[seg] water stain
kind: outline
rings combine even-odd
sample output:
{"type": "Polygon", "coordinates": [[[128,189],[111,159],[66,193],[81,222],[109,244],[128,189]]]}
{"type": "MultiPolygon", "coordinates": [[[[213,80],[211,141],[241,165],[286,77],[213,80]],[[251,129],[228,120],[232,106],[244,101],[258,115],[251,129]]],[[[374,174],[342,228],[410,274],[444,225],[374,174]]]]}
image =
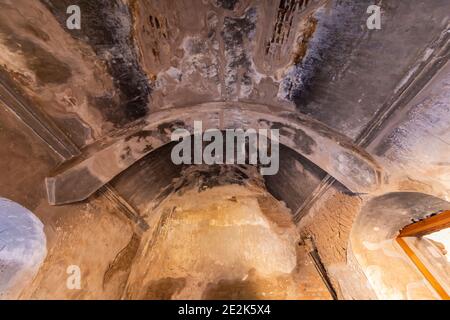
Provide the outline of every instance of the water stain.
{"type": "MultiPolygon", "coordinates": [[[[129,274],[132,263],[139,247],[140,242],[140,238],[137,234],[133,234],[132,238],[125,248],[122,249],[115,258],[113,262],[109,266],[107,270],[104,275],[103,282],[103,287],[106,287],[115,276],[122,272],[123,272],[127,275],[129,274]]],[[[126,280],[126,276],[123,282],[124,287],[126,280]]]]}
{"type": "Polygon", "coordinates": [[[73,4],[71,0],[40,0],[50,10],[62,27],[75,38],[90,45],[99,58],[104,61],[117,89],[120,102],[106,109],[104,105],[99,106],[105,118],[112,122],[117,127],[121,127],[126,124],[141,118],[147,115],[149,98],[151,91],[150,84],[139,62],[132,37],[133,21],[128,5],[118,0],[99,0],[95,1],[83,0],[77,1],[82,13],[81,18],[81,30],[67,30],[65,26],[67,17],[66,9],[69,5],[73,4]]]}
{"type": "Polygon", "coordinates": [[[302,33],[301,38],[297,40],[297,45],[294,52],[293,63],[297,64],[301,63],[306,55],[308,48],[309,43],[315,32],[317,28],[317,26],[318,20],[312,15],[310,16],[309,16],[305,23],[305,28],[302,33]]]}
{"type": "Polygon", "coordinates": [[[54,84],[62,84],[67,82],[72,75],[71,70],[68,65],[58,59],[49,52],[32,41],[22,38],[16,34],[11,37],[7,37],[5,43],[14,52],[18,52],[25,57],[24,58],[29,69],[34,72],[39,85],[54,84]]]}
{"type": "Polygon", "coordinates": [[[305,155],[309,155],[313,153],[313,149],[316,145],[316,143],[314,139],[313,139],[301,129],[296,129],[295,131],[294,142],[302,151],[305,155]]]}
{"type": "Polygon", "coordinates": [[[174,294],[178,293],[185,287],[186,283],[186,278],[174,278],[168,277],[152,281],[151,281],[147,287],[146,293],[143,299],[156,300],[170,300],[174,294]]]}
{"type": "Polygon", "coordinates": [[[234,9],[236,5],[239,1],[240,0],[217,0],[215,1],[216,5],[217,5],[225,9],[230,10],[234,10],[234,9]]]}

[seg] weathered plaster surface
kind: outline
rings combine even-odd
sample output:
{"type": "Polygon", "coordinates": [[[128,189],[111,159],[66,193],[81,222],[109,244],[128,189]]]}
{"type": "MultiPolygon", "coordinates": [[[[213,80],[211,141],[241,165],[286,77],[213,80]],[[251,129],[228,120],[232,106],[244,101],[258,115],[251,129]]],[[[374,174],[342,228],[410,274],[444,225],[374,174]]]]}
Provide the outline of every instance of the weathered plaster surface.
{"type": "Polygon", "coordinates": [[[92,106],[91,101],[100,95],[108,95],[114,98],[115,94],[111,77],[105,73],[105,65],[98,60],[91,48],[70,36],[58,23],[52,14],[38,1],[6,1],[0,2],[0,65],[2,70],[12,78],[26,95],[30,97],[34,104],[33,108],[38,108],[46,114],[81,147],[90,142],[112,128],[103,122],[105,119],[99,109],[92,106]]]}
{"type": "Polygon", "coordinates": [[[243,168],[231,166],[198,166],[187,168],[166,197],[160,202],[156,202],[154,207],[149,207],[146,213],[149,224],[154,227],[143,236],[136,260],[132,267],[123,298],[129,299],[215,299],[232,298],[237,299],[328,298],[325,287],[311,268],[311,263],[297,247],[298,236],[289,211],[264,190],[262,180],[256,169],[251,167],[243,168]],[[315,289],[308,290],[307,286],[313,284],[315,289]],[[297,255],[301,256],[302,260],[297,261],[297,255]]]}
{"type": "Polygon", "coordinates": [[[306,56],[291,72],[293,85],[290,93],[299,111],[309,115],[353,139],[357,139],[362,133],[377,113],[388,105],[392,96],[396,94],[400,85],[408,74],[414,74],[411,69],[423,58],[430,46],[447,26],[449,20],[448,13],[450,5],[447,0],[417,1],[384,1],[380,3],[382,10],[382,30],[368,30],[366,26],[368,15],[365,10],[375,2],[363,0],[364,1],[330,1],[328,6],[315,13],[317,24],[316,30],[309,43],[306,56]]]}
{"type": "MultiPolygon", "coordinates": [[[[121,209],[115,206],[104,198],[93,198],[87,203],[61,207],[50,206],[46,198],[45,186],[42,182],[52,169],[62,160],[53,150],[46,145],[26,126],[22,123],[4,106],[0,104],[0,141],[3,146],[0,150],[0,164],[2,171],[0,178],[0,194],[24,206],[39,218],[44,228],[48,253],[35,279],[31,278],[26,284],[26,292],[19,292],[24,288],[18,285],[15,289],[21,289],[17,292],[20,298],[34,298],[38,299],[55,298],[63,299],[88,297],[97,298],[118,297],[113,289],[106,294],[103,290],[103,282],[104,272],[114,260],[116,256],[128,243],[132,236],[132,229],[129,222],[121,216],[121,209]],[[66,284],[69,275],[66,271],[70,265],[80,265],[83,287],[88,280],[92,285],[86,287],[87,291],[81,292],[67,289],[66,284]],[[105,254],[100,254],[103,249],[105,254]]],[[[118,279],[110,282],[112,286],[120,287],[120,280],[124,275],[120,272],[113,272],[118,279]]],[[[24,259],[30,261],[24,252],[24,259]]]]}
{"type": "Polygon", "coordinates": [[[121,258],[126,249],[137,247],[138,241],[133,232],[130,223],[120,216],[118,208],[102,197],[96,197],[88,203],[64,208],[55,207],[59,217],[52,224],[48,224],[46,233],[51,235],[52,240],[47,257],[33,281],[21,294],[21,299],[119,299],[128,275],[127,264],[131,264],[134,254],[128,255],[124,267],[121,258]],[[75,266],[79,268],[80,290],[69,287],[74,274],[70,266],[75,266]]]}
{"type": "MultiPolygon", "coordinates": [[[[417,274],[406,272],[400,289],[388,285],[400,283],[396,278],[385,274],[384,268],[370,260],[380,255],[403,269],[405,261],[401,259],[391,241],[360,241],[354,246],[349,244],[350,230],[362,205],[373,196],[400,190],[422,192],[449,200],[449,69],[448,65],[424,88],[419,84],[413,96],[420,92],[411,102],[396,106],[392,117],[377,125],[383,130],[367,149],[388,173],[383,178],[383,186],[367,197],[350,194],[366,180],[356,168],[373,161],[342,134],[359,144],[377,119],[421,72],[420,67],[436,59],[436,38],[448,35],[449,1],[382,1],[382,29],[369,31],[365,26],[369,1],[260,1],[240,0],[182,1],[70,1],[82,6],[82,31],[69,31],[64,27],[68,1],[43,1],[5,0],[0,2],[0,80],[14,95],[27,97],[29,111],[38,110],[44,115],[39,121],[60,128],[77,147],[89,146],[75,162],[66,164],[65,169],[77,162],[88,166],[71,173],[78,183],[68,183],[61,194],[72,199],[84,199],[121,172],[112,183],[141,214],[167,197],[176,197],[169,186],[181,169],[163,165],[161,150],[175,127],[192,127],[193,119],[227,128],[247,126],[280,129],[285,144],[309,159],[283,151],[279,175],[266,179],[269,190],[294,210],[314,195],[324,172],[312,165],[310,160],[343,183],[348,189],[336,184],[318,200],[300,222],[299,229],[304,236],[312,236],[333,283],[344,298],[400,298],[433,297],[417,274]],[[211,102],[232,101],[234,105],[251,104],[258,110],[228,110],[229,104],[207,104],[211,102]],[[352,150],[353,159],[330,152],[337,150],[352,150]],[[91,190],[80,197],[74,186],[91,190]],[[321,124],[309,131],[315,120],[327,125],[326,131],[321,124]],[[354,257],[353,250],[366,250],[354,257]],[[277,106],[276,112],[264,106],[277,106]],[[313,120],[304,121],[303,113],[313,120]],[[92,161],[96,151],[99,161],[92,161]],[[168,193],[157,195],[161,188],[168,193]],[[157,170],[151,178],[144,178],[157,170]]],[[[92,197],[81,204],[51,207],[45,199],[44,178],[62,160],[2,105],[0,111],[0,142],[1,194],[31,208],[43,222],[52,253],[35,284],[24,297],[52,297],[53,288],[60,288],[61,298],[120,297],[140,241],[127,223],[111,216],[120,210],[107,199],[92,197]],[[73,261],[82,264],[91,285],[82,293],[64,291],[65,266],[73,261]],[[93,223],[86,229],[103,237],[97,242],[80,228],[86,218],[93,223]],[[68,246],[72,242],[81,244],[75,248],[68,246]],[[87,252],[78,258],[79,250],[87,252]]],[[[255,275],[249,274],[250,280],[237,283],[223,282],[208,292],[218,297],[229,288],[254,286],[255,275]]],[[[182,280],[153,283],[158,288],[170,286],[180,291],[182,280]]],[[[448,61],[448,46],[443,41],[441,61],[448,61]]],[[[254,201],[247,204],[260,214],[254,201]]],[[[168,246],[163,236],[157,245],[168,246]]],[[[281,297],[287,287],[279,285],[281,297]]],[[[263,269],[274,265],[257,263],[263,269]]],[[[274,231],[265,224],[263,230],[274,231]]]]}
{"type": "Polygon", "coordinates": [[[367,149],[379,157],[379,160],[389,172],[391,183],[396,186],[399,190],[420,191],[438,196],[450,201],[450,128],[448,120],[450,116],[450,63],[447,63],[425,88],[402,110],[397,113],[375,141],[367,149]]]}

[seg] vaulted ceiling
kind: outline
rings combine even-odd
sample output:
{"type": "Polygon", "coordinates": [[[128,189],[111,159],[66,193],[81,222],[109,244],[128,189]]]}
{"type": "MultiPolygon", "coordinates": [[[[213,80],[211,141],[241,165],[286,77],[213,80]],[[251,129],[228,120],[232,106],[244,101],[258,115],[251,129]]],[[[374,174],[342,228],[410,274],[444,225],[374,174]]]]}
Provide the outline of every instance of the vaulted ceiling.
{"type": "MultiPolygon", "coordinates": [[[[369,30],[366,25],[368,7],[374,1],[306,0],[255,1],[246,0],[172,1],[131,0],[95,1],[44,0],[40,1],[0,0],[0,92],[3,103],[16,113],[65,162],[74,158],[76,164],[98,154],[119,139],[126,139],[155,121],[170,114],[169,128],[186,119],[182,112],[211,114],[217,109],[232,110],[227,119],[230,127],[242,125],[229,119],[256,120],[241,111],[248,106],[268,115],[259,119],[273,128],[272,114],[292,115],[300,119],[308,119],[329,130],[328,139],[334,141],[328,157],[342,162],[334,151],[338,145],[356,152],[357,157],[350,162],[346,157],[347,165],[359,168],[358,160],[368,145],[374,141],[390,115],[404,108],[448,59],[448,0],[418,1],[379,1],[382,8],[382,25],[380,30],[369,30]],[[81,30],[69,30],[66,26],[67,6],[78,4],[81,10],[81,30]]],[[[270,191],[286,202],[293,212],[299,215],[334,177],[351,189],[347,179],[356,176],[354,171],[344,170],[339,173],[321,161],[324,155],[308,156],[308,152],[292,152],[312,139],[317,144],[314,132],[299,137],[291,132],[288,124],[274,124],[287,132],[292,141],[297,137],[298,144],[285,143],[288,147],[282,147],[280,174],[266,179],[270,191]]],[[[121,172],[119,179],[112,182],[120,192],[123,181],[134,181],[142,189],[151,189],[163,186],[135,178],[150,168],[165,168],[151,171],[158,181],[175,176],[178,169],[172,167],[164,156],[167,152],[160,148],[155,155],[143,158],[148,152],[137,156],[97,185],[102,187],[121,172]]],[[[380,183],[379,166],[376,160],[368,156],[369,170],[376,170],[374,184],[380,183]]],[[[158,146],[169,142],[163,139],[158,146]]]]}

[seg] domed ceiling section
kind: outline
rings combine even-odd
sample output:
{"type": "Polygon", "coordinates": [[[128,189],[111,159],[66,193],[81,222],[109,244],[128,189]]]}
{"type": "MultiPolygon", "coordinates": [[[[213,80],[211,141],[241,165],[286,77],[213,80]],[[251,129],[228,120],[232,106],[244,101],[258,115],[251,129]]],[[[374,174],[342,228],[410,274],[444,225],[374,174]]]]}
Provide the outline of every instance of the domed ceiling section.
{"type": "MultiPolygon", "coordinates": [[[[425,80],[433,75],[433,65],[438,65],[445,55],[442,51],[448,37],[448,0],[390,2],[382,3],[382,29],[370,30],[366,27],[367,9],[374,1],[300,0],[262,1],[236,0],[182,1],[132,0],[93,1],[45,0],[31,2],[24,0],[3,0],[0,4],[0,92],[10,107],[65,160],[85,153],[85,147],[95,150],[96,144],[111,136],[126,136],[160,111],[171,110],[177,113],[180,107],[194,108],[212,102],[239,108],[241,104],[272,107],[292,113],[304,114],[350,139],[356,148],[367,146],[374,138],[383,121],[400,106],[408,102],[421,88],[410,85],[420,76],[425,80]],[[70,30],[66,27],[67,7],[74,4],[81,8],[81,30],[70,30]]],[[[331,177],[303,154],[291,159],[287,150],[279,175],[270,178],[274,195],[286,187],[298,190],[298,180],[308,184],[300,193],[290,197],[294,213],[299,209],[295,197],[306,203],[331,177]]]]}
{"type": "Polygon", "coordinates": [[[315,1],[311,0],[241,1],[151,1],[147,0],[75,1],[81,7],[81,30],[66,29],[67,9],[74,1],[65,0],[19,1],[4,0],[1,4],[0,33],[2,76],[12,78],[39,109],[48,116],[80,146],[88,144],[105,133],[139,119],[156,110],[213,101],[244,101],[287,107],[308,114],[353,138],[358,137],[380,109],[398,89],[397,85],[444,27],[447,16],[446,1],[434,0],[430,4],[421,2],[391,2],[384,4],[383,28],[374,32],[366,28],[367,8],[373,1],[315,1]],[[368,90],[376,84],[377,90],[368,90]]]}

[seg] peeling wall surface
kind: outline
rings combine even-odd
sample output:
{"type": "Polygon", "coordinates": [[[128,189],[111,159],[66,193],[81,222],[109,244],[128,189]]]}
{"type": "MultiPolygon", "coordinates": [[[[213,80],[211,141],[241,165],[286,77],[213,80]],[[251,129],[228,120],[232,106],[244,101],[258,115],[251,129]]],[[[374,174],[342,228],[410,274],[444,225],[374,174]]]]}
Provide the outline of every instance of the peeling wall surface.
{"type": "Polygon", "coordinates": [[[297,265],[297,236],[291,216],[286,208],[279,204],[263,189],[254,168],[243,169],[230,167],[224,168],[206,166],[183,171],[180,181],[175,182],[177,193],[172,193],[161,202],[156,203],[145,212],[149,223],[154,226],[152,232],[148,232],[143,238],[124,293],[125,298],[153,299],[157,298],[190,299],[231,297],[236,299],[327,298],[326,290],[318,277],[311,276],[311,263],[304,265],[297,265]],[[318,286],[315,297],[305,289],[309,285],[318,286]],[[309,280],[298,287],[298,280],[303,277],[309,280]],[[219,176],[215,174],[215,170],[223,170],[219,176]]]}
{"type": "MultiPolygon", "coordinates": [[[[14,294],[6,295],[12,277],[0,274],[0,298],[45,299],[332,299],[326,284],[342,299],[435,299],[439,298],[393,242],[398,230],[414,219],[445,210],[450,199],[450,2],[446,0],[373,1],[369,0],[185,0],[0,0],[0,197],[12,200],[29,210],[41,221],[48,254],[35,272],[14,289],[14,294]],[[205,129],[277,129],[280,135],[279,170],[275,175],[262,176],[258,173],[261,163],[250,165],[175,165],[170,155],[175,144],[170,138],[176,129],[185,129],[193,135],[195,122],[201,120],[205,129]],[[375,4],[381,8],[381,28],[368,28],[368,7],[375,4]],[[81,289],[71,290],[67,286],[68,267],[80,267],[81,289]],[[80,29],[67,28],[69,5],[80,7],[80,29]],[[397,278],[386,270],[388,265],[402,274],[397,278]]],[[[5,214],[0,211],[0,269],[4,260],[1,240],[5,214]]]]}

